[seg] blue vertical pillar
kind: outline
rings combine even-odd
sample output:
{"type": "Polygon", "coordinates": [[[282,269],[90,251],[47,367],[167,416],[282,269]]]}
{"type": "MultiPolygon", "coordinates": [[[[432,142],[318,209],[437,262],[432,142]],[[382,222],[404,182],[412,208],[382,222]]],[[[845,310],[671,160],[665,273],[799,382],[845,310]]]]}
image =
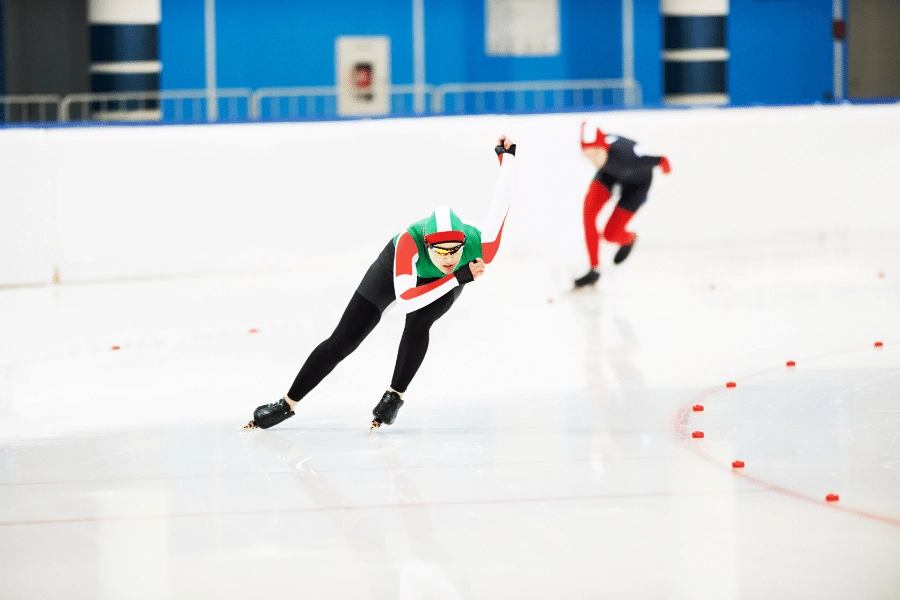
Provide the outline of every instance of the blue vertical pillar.
{"type": "MultiPolygon", "coordinates": [[[[161,0],[88,0],[88,18],[90,29],[90,68],[92,92],[158,92],[160,87],[161,63],[159,59],[159,26],[161,19],[161,0]]],[[[106,118],[142,120],[158,120],[161,116],[158,99],[95,104],[92,111],[94,118],[106,118]]]]}
{"type": "Polygon", "coordinates": [[[661,0],[661,10],[663,22],[663,101],[668,104],[683,105],[720,105],[729,103],[727,84],[727,65],[729,56],[726,37],[729,0],[661,0]]]}

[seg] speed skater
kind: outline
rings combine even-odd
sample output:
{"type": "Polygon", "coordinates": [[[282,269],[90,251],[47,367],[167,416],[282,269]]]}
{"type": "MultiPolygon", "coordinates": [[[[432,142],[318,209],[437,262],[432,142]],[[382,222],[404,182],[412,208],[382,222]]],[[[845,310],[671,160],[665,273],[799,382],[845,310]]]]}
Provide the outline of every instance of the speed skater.
{"type": "Polygon", "coordinates": [[[589,187],[584,200],[583,219],[586,246],[590,262],[590,271],[574,281],[575,289],[593,285],[599,280],[599,248],[600,232],[597,226],[597,218],[603,207],[612,195],[614,187],[618,184],[620,188],[620,198],[601,234],[604,239],[620,246],[614,257],[614,264],[620,264],[630,255],[636,240],[636,235],[625,228],[630,220],[647,199],[647,195],[651,186],[654,167],[659,166],[665,175],[672,171],[668,159],[664,156],[650,156],[641,154],[635,141],[615,135],[605,134],[597,127],[594,141],[587,141],[584,137],[585,122],[581,124],[581,146],[584,156],[598,169],[589,187]]]}
{"type": "Polygon", "coordinates": [[[514,196],[515,155],[516,145],[505,136],[501,136],[494,150],[500,161],[500,171],[491,206],[481,228],[466,224],[448,206],[440,206],[429,216],[414,223],[391,239],[371,265],[353,295],[333,333],[313,350],[300,370],[287,394],[276,402],[258,407],[246,428],[269,428],[294,415],[295,406],[320,383],[340,362],[352,353],[373,330],[386,310],[395,304],[406,316],[391,382],[373,411],[372,428],[392,424],[404,402],[403,395],[423,361],[429,344],[430,327],[451,308],[465,286],[485,274],[485,265],[492,262],[499,248],[503,226],[514,196]]]}

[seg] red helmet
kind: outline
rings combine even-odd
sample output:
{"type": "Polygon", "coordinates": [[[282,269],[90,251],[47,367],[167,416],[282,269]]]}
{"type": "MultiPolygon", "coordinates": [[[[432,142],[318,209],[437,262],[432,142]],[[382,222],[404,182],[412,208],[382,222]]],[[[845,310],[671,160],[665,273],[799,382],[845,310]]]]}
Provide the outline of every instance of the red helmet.
{"type": "Polygon", "coordinates": [[[594,141],[590,142],[586,141],[584,137],[584,133],[586,122],[582,122],[581,127],[581,143],[582,151],[591,148],[601,148],[605,150],[609,150],[609,144],[607,143],[606,136],[599,128],[596,128],[596,136],[594,141]]]}

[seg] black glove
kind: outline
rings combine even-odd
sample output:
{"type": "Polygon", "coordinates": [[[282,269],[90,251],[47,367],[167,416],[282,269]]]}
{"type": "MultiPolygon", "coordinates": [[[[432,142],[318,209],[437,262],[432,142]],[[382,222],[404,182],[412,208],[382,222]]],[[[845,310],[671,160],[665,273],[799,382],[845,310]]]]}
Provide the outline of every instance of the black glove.
{"type": "Polygon", "coordinates": [[[502,155],[504,153],[508,153],[515,156],[516,144],[512,144],[508,150],[502,144],[498,144],[495,148],[495,151],[498,156],[502,155]]]}
{"type": "Polygon", "coordinates": [[[473,260],[455,271],[454,274],[460,285],[462,285],[474,281],[474,277],[470,268],[469,269],[469,264],[476,261],[473,260]]]}

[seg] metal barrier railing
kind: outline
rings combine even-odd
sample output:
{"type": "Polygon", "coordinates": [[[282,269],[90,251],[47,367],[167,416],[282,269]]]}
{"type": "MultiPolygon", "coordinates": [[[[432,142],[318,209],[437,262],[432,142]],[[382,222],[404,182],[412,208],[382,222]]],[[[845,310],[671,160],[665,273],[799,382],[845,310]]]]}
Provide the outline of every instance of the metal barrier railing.
{"type": "Polygon", "coordinates": [[[213,95],[204,90],[168,90],[149,92],[86,93],[65,95],[60,104],[59,120],[63,122],[74,120],[131,121],[138,120],[169,120],[177,122],[206,122],[220,119],[239,120],[250,118],[250,100],[252,91],[248,89],[238,88],[234,89],[217,89],[213,95]]]}
{"type": "Polygon", "coordinates": [[[55,120],[59,119],[59,107],[61,99],[60,95],[10,95],[8,96],[0,96],[0,122],[5,124],[55,120]]]}
{"type": "Polygon", "coordinates": [[[641,86],[634,80],[605,79],[597,80],[539,81],[498,83],[445,84],[437,87],[433,109],[435,113],[466,113],[471,106],[475,113],[539,111],[572,108],[590,108],[600,106],[639,106],[642,102],[641,86]],[[447,97],[452,98],[452,107],[447,106],[447,97]]]}
{"type": "MultiPolygon", "coordinates": [[[[338,116],[338,88],[334,86],[319,86],[317,87],[298,87],[262,88],[252,93],[252,119],[269,119],[323,117],[338,116]]],[[[389,114],[424,114],[433,101],[435,87],[428,85],[404,84],[390,86],[389,114]]]]}
{"type": "MultiPolygon", "coordinates": [[[[158,120],[170,122],[206,122],[220,120],[247,120],[313,118],[329,118],[338,116],[338,88],[333,86],[247,89],[191,90],[167,90],[148,92],[85,93],[71,94],[61,98],[55,95],[26,95],[0,96],[0,123],[47,121],[119,121],[158,120]]],[[[389,114],[398,115],[422,114],[473,114],[515,112],[536,112],[569,109],[586,109],[611,106],[639,106],[642,102],[641,86],[635,81],[619,79],[448,84],[437,86],[409,84],[390,86],[389,114]]]]}

